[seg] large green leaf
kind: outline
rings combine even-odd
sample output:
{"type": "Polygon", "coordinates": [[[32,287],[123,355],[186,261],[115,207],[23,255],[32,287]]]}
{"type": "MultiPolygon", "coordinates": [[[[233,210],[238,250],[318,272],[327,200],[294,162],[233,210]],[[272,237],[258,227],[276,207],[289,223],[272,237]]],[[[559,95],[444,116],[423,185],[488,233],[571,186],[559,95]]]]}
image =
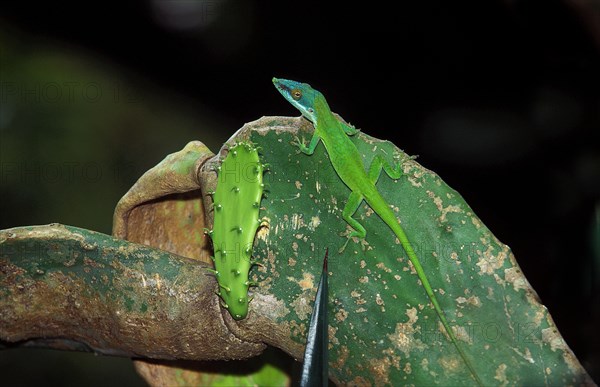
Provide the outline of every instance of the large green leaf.
{"type": "MultiPolygon", "coordinates": [[[[214,282],[197,262],[81,229],[56,225],[0,231],[1,339],[10,343],[45,337],[80,341],[97,351],[163,359],[207,360],[244,358],[260,352],[265,343],[279,347],[296,358],[301,358],[325,248],[329,248],[329,328],[330,378],[344,384],[468,385],[474,382],[442,327],[403,250],[385,224],[364,204],[355,216],[368,230],[366,241],[351,241],[342,255],[337,253],[350,229],[340,216],[349,192],[335,174],[321,144],[313,156],[300,155],[290,143],[297,129],[309,131],[312,127],[302,118],[264,118],[246,126],[229,142],[250,138],[263,148],[262,161],[272,165],[265,178],[271,195],[261,203],[261,215],[269,219],[270,227],[259,230],[253,256],[264,264],[250,273],[258,283],[248,318],[237,322],[220,310],[214,282]]],[[[437,295],[461,343],[486,385],[571,385],[593,383],[561,337],[549,315],[518,268],[509,248],[498,241],[474,214],[460,196],[434,174],[419,165],[390,144],[362,135],[352,138],[368,164],[376,153],[403,158],[405,176],[395,182],[383,175],[377,187],[393,207],[415,247],[437,295]]],[[[195,156],[183,157],[184,172],[191,175],[180,181],[171,174],[151,173],[122,208],[118,235],[173,250],[187,254],[204,246],[195,235],[198,227],[184,222],[202,211],[195,201],[204,193],[214,189],[215,177],[209,168],[200,167],[200,158],[209,157],[200,149],[195,156]],[[178,198],[168,194],[195,189],[194,195],[178,198]],[[173,226],[183,215],[184,227],[173,226]]],[[[200,383],[203,374],[169,362],[164,380],[200,383]]],[[[260,384],[286,379],[275,367],[260,367],[251,369],[248,382],[260,384]]],[[[231,363],[232,373],[225,372],[213,380],[242,382],[239,363],[231,363]]],[[[162,367],[154,363],[147,377],[151,380],[162,367]]]]}
{"type": "MultiPolygon", "coordinates": [[[[262,214],[270,221],[270,228],[260,231],[254,254],[265,265],[255,270],[254,278],[260,282],[255,297],[276,296],[272,317],[289,330],[289,334],[300,344],[305,340],[322,257],[329,247],[330,300],[330,375],[336,382],[359,384],[469,385],[475,382],[444,330],[402,247],[385,223],[364,203],[355,215],[367,229],[366,241],[352,240],[342,254],[335,253],[343,244],[349,228],[340,215],[350,192],[335,173],[321,143],[311,157],[300,153],[290,143],[294,136],[283,128],[297,127],[295,120],[264,119],[260,122],[261,130],[254,131],[248,126],[245,134],[262,148],[263,161],[272,165],[265,179],[270,186],[270,196],[262,202],[262,214]]],[[[509,247],[497,240],[456,191],[447,186],[439,176],[421,166],[391,144],[361,134],[352,138],[368,166],[377,153],[391,160],[395,154],[404,160],[404,176],[395,181],[383,175],[376,186],[393,207],[416,251],[442,307],[462,346],[486,385],[554,385],[579,384],[588,381],[586,374],[558,332],[550,316],[523,275],[509,247]]],[[[511,189],[498,181],[497,189],[511,189]]]]}

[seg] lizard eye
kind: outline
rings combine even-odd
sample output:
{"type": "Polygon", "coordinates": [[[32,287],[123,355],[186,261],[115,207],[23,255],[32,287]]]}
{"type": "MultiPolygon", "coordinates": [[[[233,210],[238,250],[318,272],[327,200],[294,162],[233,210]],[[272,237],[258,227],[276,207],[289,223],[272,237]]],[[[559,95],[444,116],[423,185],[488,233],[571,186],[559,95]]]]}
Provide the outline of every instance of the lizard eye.
{"type": "Polygon", "coordinates": [[[298,89],[293,89],[291,92],[292,98],[295,100],[299,100],[302,96],[302,91],[298,89]]]}

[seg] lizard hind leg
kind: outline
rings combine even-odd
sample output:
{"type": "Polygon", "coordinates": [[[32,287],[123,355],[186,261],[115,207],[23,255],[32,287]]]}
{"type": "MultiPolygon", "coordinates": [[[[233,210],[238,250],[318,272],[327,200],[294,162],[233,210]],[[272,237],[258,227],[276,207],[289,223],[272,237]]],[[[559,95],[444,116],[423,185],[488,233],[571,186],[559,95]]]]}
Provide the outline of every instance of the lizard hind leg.
{"type": "Polygon", "coordinates": [[[347,202],[342,212],[342,216],[345,221],[352,227],[353,231],[348,234],[347,239],[343,246],[340,248],[339,253],[342,253],[345,249],[348,243],[353,237],[357,237],[363,240],[366,236],[366,229],[355,219],[351,217],[358,209],[364,198],[360,193],[352,192],[349,197],[347,202]]]}
{"type": "MultiPolygon", "coordinates": [[[[366,229],[355,219],[351,217],[358,209],[364,198],[360,193],[352,192],[349,197],[347,202],[343,210],[343,218],[354,230],[346,237],[348,238],[342,247],[340,248],[339,253],[343,252],[351,238],[356,237],[363,239],[366,237],[366,229]]],[[[401,163],[396,163],[393,165],[386,161],[381,155],[377,155],[373,159],[368,171],[368,176],[373,185],[375,185],[379,178],[382,170],[384,170],[388,176],[394,179],[400,178],[402,174],[401,167],[401,163]]]]}

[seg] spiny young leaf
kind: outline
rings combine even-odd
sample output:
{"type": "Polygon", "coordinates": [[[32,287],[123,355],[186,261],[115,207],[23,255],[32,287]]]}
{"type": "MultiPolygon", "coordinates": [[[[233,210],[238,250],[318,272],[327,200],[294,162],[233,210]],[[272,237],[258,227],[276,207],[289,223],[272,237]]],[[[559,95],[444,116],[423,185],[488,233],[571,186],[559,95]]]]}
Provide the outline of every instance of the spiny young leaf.
{"type": "Polygon", "coordinates": [[[217,278],[220,288],[226,290],[219,293],[224,304],[235,320],[246,318],[248,311],[248,287],[255,284],[248,280],[248,274],[252,265],[251,254],[254,237],[260,224],[259,216],[260,202],[263,195],[263,173],[255,173],[262,165],[255,147],[248,143],[240,142],[229,149],[228,153],[219,168],[217,187],[213,196],[214,204],[214,225],[210,235],[213,241],[215,269],[219,274],[217,278]]]}

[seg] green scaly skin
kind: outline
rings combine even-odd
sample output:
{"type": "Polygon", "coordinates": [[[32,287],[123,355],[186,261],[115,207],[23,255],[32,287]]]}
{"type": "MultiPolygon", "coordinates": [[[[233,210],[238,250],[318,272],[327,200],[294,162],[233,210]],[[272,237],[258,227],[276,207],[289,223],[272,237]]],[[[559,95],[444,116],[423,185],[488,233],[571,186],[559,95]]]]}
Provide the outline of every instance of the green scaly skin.
{"type": "Polygon", "coordinates": [[[273,83],[280,93],[308,119],[312,122],[315,128],[314,134],[308,146],[296,139],[294,144],[305,154],[312,155],[319,141],[323,143],[335,170],[341,179],[352,191],[342,213],[344,220],[355,230],[349,234],[348,240],[352,237],[358,237],[362,239],[366,238],[366,229],[351,216],[356,212],[363,200],[373,209],[390,228],[400,241],[410,260],[427,294],[445,329],[464,362],[479,385],[483,384],[471,363],[459,344],[434,293],[423,268],[413,248],[390,206],[381,195],[375,186],[382,169],[392,178],[396,179],[401,176],[400,164],[390,165],[380,156],[376,156],[368,170],[363,166],[362,159],[357,149],[348,136],[357,133],[356,129],[343,123],[333,115],[323,95],[307,84],[288,80],[273,78],[273,83]]]}
{"type": "Polygon", "coordinates": [[[221,166],[217,168],[218,176],[217,188],[213,195],[214,221],[213,230],[207,231],[213,240],[215,270],[213,272],[217,279],[219,286],[218,294],[223,301],[223,307],[227,309],[235,320],[239,320],[247,317],[249,304],[248,291],[249,287],[254,285],[248,278],[250,267],[256,263],[251,258],[253,242],[257,230],[261,224],[259,217],[260,202],[263,195],[263,173],[265,166],[260,161],[257,150],[251,143],[239,143],[230,148],[221,166]]]}

